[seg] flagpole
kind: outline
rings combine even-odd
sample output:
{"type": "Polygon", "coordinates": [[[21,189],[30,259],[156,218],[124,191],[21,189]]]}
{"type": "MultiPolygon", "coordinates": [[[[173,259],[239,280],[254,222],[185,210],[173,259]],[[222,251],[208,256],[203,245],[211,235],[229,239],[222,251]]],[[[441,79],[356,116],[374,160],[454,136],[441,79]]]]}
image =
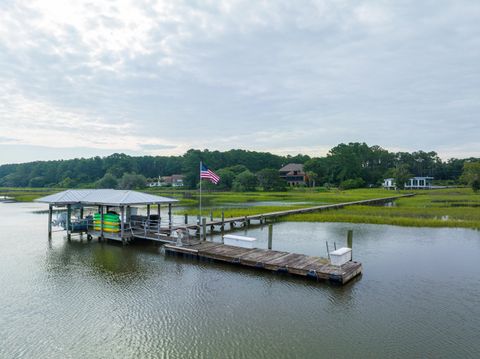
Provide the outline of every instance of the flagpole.
{"type": "Polygon", "coordinates": [[[200,161],[200,166],[199,171],[200,169],[199,176],[200,176],[199,178],[200,182],[199,187],[200,192],[199,207],[199,216],[198,223],[200,226],[202,214],[202,180],[201,175],[202,165],[202,161],[200,161]]]}

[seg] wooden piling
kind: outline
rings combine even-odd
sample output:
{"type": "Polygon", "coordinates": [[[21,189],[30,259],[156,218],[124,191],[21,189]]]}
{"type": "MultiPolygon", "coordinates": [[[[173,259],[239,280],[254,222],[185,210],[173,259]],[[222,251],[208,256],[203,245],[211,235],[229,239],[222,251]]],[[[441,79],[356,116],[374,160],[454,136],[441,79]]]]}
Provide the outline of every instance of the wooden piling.
{"type": "Polygon", "coordinates": [[[205,242],[206,238],[206,218],[202,218],[202,233],[203,239],[205,242]]]}
{"type": "Polygon", "coordinates": [[[184,215],[184,223],[187,224],[188,224],[188,215],[186,212],[184,215]]]}
{"type": "Polygon", "coordinates": [[[274,225],[270,224],[268,226],[268,249],[270,250],[272,249],[273,233],[273,226],[274,225]]]}
{"type": "Polygon", "coordinates": [[[126,244],[124,236],[124,218],[125,210],[124,206],[121,206],[120,211],[121,209],[120,222],[120,234],[123,246],[124,245],[126,244]]]}
{"type": "Polygon", "coordinates": [[[66,220],[67,234],[67,238],[70,239],[71,237],[71,206],[69,203],[67,206],[67,216],[66,220]]]}
{"type": "Polygon", "coordinates": [[[52,221],[53,207],[50,203],[49,205],[48,218],[48,237],[51,238],[52,234],[52,221]]]}
{"type": "Polygon", "coordinates": [[[100,211],[101,227],[101,238],[103,241],[104,233],[104,210],[103,206],[100,206],[100,211]]]}
{"type": "MultiPolygon", "coordinates": [[[[347,247],[351,249],[352,249],[353,245],[353,230],[348,230],[347,237],[347,247]]],[[[352,259],[353,261],[353,249],[351,253],[352,259]]]]}
{"type": "Polygon", "coordinates": [[[222,211],[221,218],[221,227],[222,237],[223,237],[225,229],[225,222],[224,211],[222,211]]]}

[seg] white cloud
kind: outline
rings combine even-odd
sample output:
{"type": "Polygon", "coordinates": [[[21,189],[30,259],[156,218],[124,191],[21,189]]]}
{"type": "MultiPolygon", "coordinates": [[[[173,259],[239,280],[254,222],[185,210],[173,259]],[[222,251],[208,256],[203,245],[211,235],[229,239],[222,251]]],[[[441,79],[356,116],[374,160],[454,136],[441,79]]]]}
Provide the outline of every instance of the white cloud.
{"type": "Polygon", "coordinates": [[[0,113],[1,123],[0,128],[2,136],[0,140],[0,144],[20,144],[34,146],[45,146],[57,148],[86,147],[101,149],[122,150],[140,150],[146,146],[153,146],[157,149],[172,148],[177,146],[157,137],[137,135],[133,123],[127,122],[123,119],[116,119],[108,121],[96,114],[85,111],[60,108],[37,99],[27,98],[14,87],[4,84],[0,89],[0,113]]]}
{"type": "Polygon", "coordinates": [[[226,149],[236,147],[264,150],[321,153],[340,142],[361,141],[390,148],[437,150],[445,157],[459,153],[480,155],[474,144],[480,132],[477,119],[480,113],[478,59],[480,55],[480,3],[465,1],[416,2],[307,0],[303,1],[155,1],[25,1],[2,1],[0,8],[0,136],[27,145],[89,147],[114,151],[123,149],[143,153],[175,153],[191,147],[226,149]]]}

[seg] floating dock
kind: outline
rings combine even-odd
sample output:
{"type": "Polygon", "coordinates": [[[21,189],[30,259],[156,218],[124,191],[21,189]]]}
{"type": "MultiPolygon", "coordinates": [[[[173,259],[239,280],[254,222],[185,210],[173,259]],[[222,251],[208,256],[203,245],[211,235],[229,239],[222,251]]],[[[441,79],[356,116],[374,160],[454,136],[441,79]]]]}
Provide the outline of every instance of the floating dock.
{"type": "Polygon", "coordinates": [[[331,265],[329,260],[324,258],[280,251],[254,248],[254,249],[237,247],[213,242],[202,241],[186,245],[164,244],[165,254],[179,255],[201,260],[211,260],[254,268],[306,277],[322,281],[326,281],[343,285],[362,273],[362,267],[361,263],[354,261],[350,261],[340,266],[331,265]]]}

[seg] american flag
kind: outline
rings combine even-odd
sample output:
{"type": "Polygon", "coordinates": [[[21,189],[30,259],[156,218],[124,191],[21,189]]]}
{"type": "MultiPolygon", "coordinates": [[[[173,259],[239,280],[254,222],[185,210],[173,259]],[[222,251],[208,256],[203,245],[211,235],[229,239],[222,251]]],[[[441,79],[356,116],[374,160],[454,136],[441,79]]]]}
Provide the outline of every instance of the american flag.
{"type": "Polygon", "coordinates": [[[207,166],[202,163],[200,165],[200,179],[206,179],[215,184],[216,184],[220,181],[220,177],[215,173],[209,169],[208,168],[207,166]]]}

